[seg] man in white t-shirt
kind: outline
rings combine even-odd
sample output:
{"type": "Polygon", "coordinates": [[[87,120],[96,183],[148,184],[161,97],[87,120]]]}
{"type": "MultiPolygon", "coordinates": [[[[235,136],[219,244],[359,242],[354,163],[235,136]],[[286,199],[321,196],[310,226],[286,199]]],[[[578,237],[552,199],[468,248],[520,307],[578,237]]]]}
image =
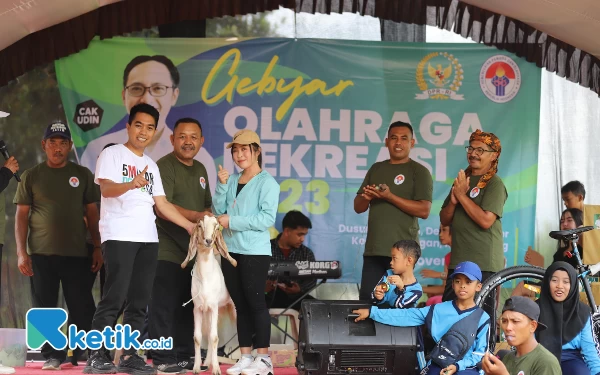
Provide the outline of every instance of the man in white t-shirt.
{"type": "MultiPolygon", "coordinates": [[[[196,225],[182,216],[174,206],[167,201],[157,165],[144,151],[154,135],[159,118],[159,113],[153,106],[143,103],[132,107],[127,125],[128,141],[105,149],[99,156],[95,173],[95,182],[100,185],[101,195],[101,207],[100,232],[106,271],[106,279],[103,298],[98,305],[92,324],[92,329],[102,331],[116,320],[118,311],[126,300],[123,324],[129,324],[132,331],[142,331],[147,306],[150,300],[152,286],[157,262],[158,246],[158,238],[153,209],[154,204],[168,220],[187,230],[190,235],[196,225]]],[[[139,356],[134,348],[124,350],[117,369],[112,363],[105,349],[93,351],[83,372],[100,374],[122,372],[140,375],[155,374],[156,370],[150,366],[139,356]]]]}

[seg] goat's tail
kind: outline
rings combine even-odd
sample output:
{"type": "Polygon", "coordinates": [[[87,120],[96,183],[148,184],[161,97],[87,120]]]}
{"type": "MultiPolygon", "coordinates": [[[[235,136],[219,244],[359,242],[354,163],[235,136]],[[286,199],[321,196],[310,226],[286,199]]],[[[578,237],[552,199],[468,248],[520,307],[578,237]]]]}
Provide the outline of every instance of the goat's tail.
{"type": "Polygon", "coordinates": [[[236,322],[237,320],[237,312],[235,306],[235,305],[231,299],[230,300],[230,301],[227,305],[227,314],[233,322],[236,322]]]}

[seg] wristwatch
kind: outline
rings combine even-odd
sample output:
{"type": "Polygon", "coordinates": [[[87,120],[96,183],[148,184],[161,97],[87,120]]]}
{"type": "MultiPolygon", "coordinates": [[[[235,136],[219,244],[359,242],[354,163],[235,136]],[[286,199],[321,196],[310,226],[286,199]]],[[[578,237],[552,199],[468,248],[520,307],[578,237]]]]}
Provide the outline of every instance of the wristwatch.
{"type": "Polygon", "coordinates": [[[440,278],[442,279],[446,279],[447,277],[447,272],[444,271],[440,273],[440,278]]]}

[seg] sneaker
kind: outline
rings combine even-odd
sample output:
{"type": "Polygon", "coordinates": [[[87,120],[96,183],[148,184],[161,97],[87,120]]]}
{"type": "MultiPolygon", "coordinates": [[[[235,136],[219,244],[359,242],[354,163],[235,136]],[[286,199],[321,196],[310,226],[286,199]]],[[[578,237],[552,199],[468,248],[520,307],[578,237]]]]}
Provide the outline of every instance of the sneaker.
{"type": "Polygon", "coordinates": [[[13,374],[17,371],[12,367],[5,366],[0,363],[0,374],[13,374]]]}
{"type": "Polygon", "coordinates": [[[59,359],[51,358],[46,360],[42,367],[42,370],[60,370],[61,368],[61,362],[59,359]]]}
{"type": "Polygon", "coordinates": [[[253,361],[251,365],[243,369],[241,373],[243,375],[274,375],[273,369],[272,362],[270,357],[256,357],[254,361],[253,361]]]}
{"type": "MultiPolygon", "coordinates": [[[[179,362],[178,363],[177,365],[182,368],[186,370],[193,370],[194,362],[193,358],[189,360],[183,360],[179,362]]],[[[203,372],[208,370],[208,366],[201,365],[200,372],[203,372]]]]}
{"type": "Polygon", "coordinates": [[[244,369],[248,367],[253,363],[253,359],[252,357],[248,357],[242,356],[235,365],[234,365],[225,371],[229,375],[240,375],[244,369]]]}
{"type": "Polygon", "coordinates": [[[116,374],[117,370],[115,366],[111,360],[106,352],[102,350],[97,350],[99,351],[94,351],[88,359],[85,367],[83,371],[84,374],[116,374]]]}
{"type": "Polygon", "coordinates": [[[128,360],[124,358],[128,355],[124,355],[121,356],[117,370],[118,372],[122,373],[126,373],[134,375],[155,375],[157,372],[157,370],[145,362],[143,358],[136,353],[134,353],[129,356],[128,360]]]}
{"type": "Polygon", "coordinates": [[[181,367],[177,364],[162,364],[155,366],[155,370],[156,369],[158,374],[183,374],[187,373],[187,370],[181,367]]]}

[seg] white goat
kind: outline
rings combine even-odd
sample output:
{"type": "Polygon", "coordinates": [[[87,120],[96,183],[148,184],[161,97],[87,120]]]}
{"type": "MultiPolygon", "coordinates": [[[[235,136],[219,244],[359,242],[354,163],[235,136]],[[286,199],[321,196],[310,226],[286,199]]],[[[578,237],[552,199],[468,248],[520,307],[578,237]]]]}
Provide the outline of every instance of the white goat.
{"type": "Polygon", "coordinates": [[[213,253],[213,244],[216,248],[215,253],[219,253],[235,267],[238,263],[229,254],[216,218],[208,215],[199,221],[191,237],[187,256],[181,266],[183,269],[196,256],[196,260],[192,272],[192,284],[191,291],[193,298],[195,357],[193,372],[198,374],[202,363],[200,350],[203,332],[208,335],[208,348],[205,365],[212,366],[212,374],[221,375],[217,353],[217,349],[219,340],[217,331],[219,307],[227,306],[230,314],[235,314],[235,307],[226,287],[220,265],[213,253]]]}

